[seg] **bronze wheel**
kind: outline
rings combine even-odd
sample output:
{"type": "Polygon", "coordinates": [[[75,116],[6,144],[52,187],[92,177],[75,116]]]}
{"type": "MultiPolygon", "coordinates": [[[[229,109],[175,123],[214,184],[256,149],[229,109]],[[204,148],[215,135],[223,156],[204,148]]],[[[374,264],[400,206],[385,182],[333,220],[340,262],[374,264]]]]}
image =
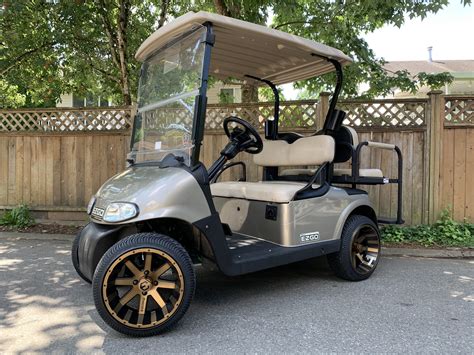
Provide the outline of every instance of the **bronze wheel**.
{"type": "Polygon", "coordinates": [[[99,263],[95,274],[93,283],[96,306],[103,319],[111,326],[120,332],[131,335],[143,336],[154,335],[164,330],[179,320],[188,307],[194,292],[195,279],[191,261],[187,253],[181,245],[174,240],[162,235],[151,233],[144,233],[131,236],[117,243],[105,254],[99,263]]]}
{"type": "Polygon", "coordinates": [[[379,262],[380,256],[380,235],[379,230],[375,222],[366,216],[356,215],[352,215],[347,220],[344,226],[341,236],[341,247],[339,252],[328,255],[328,261],[330,266],[338,276],[344,279],[352,281],[359,281],[364,280],[371,276],[379,262]]]}
{"type": "Polygon", "coordinates": [[[352,241],[351,260],[353,268],[359,273],[364,274],[370,273],[377,264],[380,250],[380,241],[378,232],[372,224],[362,224],[356,228],[353,234],[352,241]]]}

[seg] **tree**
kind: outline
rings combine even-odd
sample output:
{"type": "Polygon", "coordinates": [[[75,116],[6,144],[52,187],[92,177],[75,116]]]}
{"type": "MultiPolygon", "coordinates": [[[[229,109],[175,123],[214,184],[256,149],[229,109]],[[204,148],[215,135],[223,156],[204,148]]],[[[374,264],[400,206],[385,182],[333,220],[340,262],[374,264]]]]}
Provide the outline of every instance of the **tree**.
{"type": "MultiPolygon", "coordinates": [[[[447,4],[449,0],[417,1],[407,1],[389,0],[385,1],[357,0],[324,1],[320,0],[294,0],[288,1],[282,0],[275,3],[273,9],[274,15],[272,27],[323,43],[338,48],[353,58],[355,62],[344,69],[345,80],[343,96],[353,97],[358,95],[358,86],[362,83],[369,83],[371,88],[363,95],[369,97],[388,94],[393,88],[399,88],[405,91],[416,91],[417,87],[427,84],[435,88],[451,81],[452,77],[448,73],[434,74],[421,73],[415,77],[411,77],[407,71],[401,71],[394,73],[387,73],[383,68],[385,61],[381,58],[377,58],[361,35],[367,32],[372,32],[386,24],[394,25],[399,27],[403,25],[407,15],[410,19],[418,17],[422,19],[441,10],[447,4]]],[[[330,74],[297,84],[297,87],[304,88],[308,92],[317,92],[330,90],[334,84],[334,74],[330,74]]],[[[470,0],[463,0],[465,6],[470,5],[470,0]]]]}
{"type": "MultiPolygon", "coordinates": [[[[439,11],[447,4],[447,0],[420,1],[326,0],[196,0],[192,1],[174,0],[14,0],[4,0],[0,13],[0,80],[8,93],[16,98],[2,101],[2,105],[53,106],[63,92],[72,92],[82,95],[89,93],[113,97],[115,102],[129,105],[135,98],[140,64],[135,61],[134,54],[143,40],[168,20],[190,11],[206,10],[264,25],[271,21],[272,27],[318,41],[337,48],[354,58],[355,63],[345,68],[344,96],[357,96],[357,86],[364,81],[370,83],[370,89],[364,94],[368,97],[388,93],[394,86],[406,90],[415,90],[419,84],[441,85],[452,78],[445,74],[435,76],[423,73],[412,79],[407,72],[388,73],[383,70],[384,59],[377,58],[362,37],[363,33],[373,31],[385,24],[403,25],[406,16],[423,18],[439,11]]],[[[333,73],[322,77],[298,83],[298,87],[305,88],[308,93],[317,93],[323,90],[330,90],[334,82],[333,73]]],[[[254,86],[243,85],[243,97],[245,101],[258,100],[258,91],[254,86]]],[[[470,5],[470,0],[464,0],[465,7],[470,5]]]]}
{"type": "Polygon", "coordinates": [[[4,1],[1,15],[2,19],[0,45],[0,77],[12,85],[16,85],[27,95],[29,103],[33,105],[53,105],[61,93],[71,91],[80,94],[94,93],[115,97],[115,101],[127,105],[131,104],[136,90],[139,64],[133,58],[138,47],[149,34],[163,25],[168,16],[176,16],[186,11],[188,6],[186,1],[159,0],[126,0],[60,1],[20,0],[12,3],[4,1]]]}

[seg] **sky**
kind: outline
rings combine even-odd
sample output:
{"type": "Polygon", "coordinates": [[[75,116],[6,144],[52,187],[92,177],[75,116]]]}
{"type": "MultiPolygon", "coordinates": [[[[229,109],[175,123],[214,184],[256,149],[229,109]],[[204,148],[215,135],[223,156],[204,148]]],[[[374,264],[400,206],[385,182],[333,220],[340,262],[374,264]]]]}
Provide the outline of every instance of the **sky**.
{"type": "MultiPolygon", "coordinates": [[[[432,55],[434,60],[474,59],[474,5],[464,7],[459,0],[451,0],[448,6],[436,13],[428,15],[424,20],[407,18],[405,24],[400,28],[393,26],[385,26],[364,36],[369,45],[374,51],[377,57],[383,57],[386,61],[407,60],[428,60],[428,47],[433,46],[432,55]]],[[[285,99],[296,99],[298,92],[292,88],[292,84],[282,85],[285,99]]]]}
{"type": "Polygon", "coordinates": [[[408,19],[402,27],[386,26],[364,37],[378,57],[382,57],[387,60],[428,60],[427,47],[433,46],[433,60],[474,59],[474,5],[464,7],[459,0],[451,0],[449,5],[435,14],[428,15],[424,20],[418,19],[408,19]]]}

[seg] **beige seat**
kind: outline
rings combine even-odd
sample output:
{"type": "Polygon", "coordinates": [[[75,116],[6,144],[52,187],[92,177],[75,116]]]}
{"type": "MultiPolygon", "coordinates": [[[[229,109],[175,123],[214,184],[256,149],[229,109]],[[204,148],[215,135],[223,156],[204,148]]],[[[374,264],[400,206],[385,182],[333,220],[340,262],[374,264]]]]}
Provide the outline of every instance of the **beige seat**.
{"type": "MultiPolygon", "coordinates": [[[[359,176],[362,177],[371,177],[384,178],[382,170],[378,169],[359,169],[359,176]]],[[[340,176],[347,175],[351,176],[352,174],[352,169],[348,168],[346,169],[334,169],[333,175],[336,176],[340,176]]]]}
{"type": "Polygon", "coordinates": [[[265,201],[279,203],[287,203],[292,200],[297,191],[303,188],[307,184],[299,182],[289,182],[277,181],[265,182],[259,181],[261,182],[222,182],[211,184],[211,191],[213,196],[232,198],[238,198],[252,200],[265,201]]]}
{"type": "MultiPolygon", "coordinates": [[[[273,141],[265,140],[262,152],[254,156],[254,161],[257,165],[264,166],[318,165],[332,161],[334,157],[335,146],[333,138],[329,136],[320,135],[316,136],[301,138],[291,144],[281,140],[273,141]]],[[[217,197],[238,198],[252,200],[265,201],[279,203],[287,203],[292,200],[297,192],[307,185],[303,182],[279,181],[263,181],[258,182],[222,182],[211,184],[211,191],[212,195],[217,197]]]]}
{"type": "MultiPolygon", "coordinates": [[[[307,169],[301,168],[299,169],[289,169],[283,170],[280,174],[280,176],[285,176],[306,175],[311,176],[315,173],[316,169],[307,169]]],[[[384,177],[383,172],[379,169],[364,168],[359,170],[359,177],[369,177],[382,178],[384,177]]],[[[354,149],[358,146],[359,140],[357,132],[351,127],[347,126],[343,126],[346,130],[349,135],[350,143],[354,149]]],[[[333,176],[341,176],[346,175],[351,176],[353,171],[349,168],[335,168],[333,172],[333,176]]],[[[345,157],[343,161],[334,161],[337,162],[342,162],[346,161],[345,157]]],[[[351,158],[348,157],[347,160],[351,158]]],[[[297,163],[293,165],[298,165],[297,163]]]]}
{"type": "MultiPolygon", "coordinates": [[[[286,169],[280,173],[281,176],[285,176],[306,175],[311,176],[315,174],[316,169],[286,169]]],[[[383,172],[379,169],[359,169],[359,177],[372,177],[383,178],[383,172]]],[[[349,168],[344,169],[343,167],[339,169],[334,169],[333,176],[341,176],[346,175],[351,176],[353,171],[349,168]]]]}

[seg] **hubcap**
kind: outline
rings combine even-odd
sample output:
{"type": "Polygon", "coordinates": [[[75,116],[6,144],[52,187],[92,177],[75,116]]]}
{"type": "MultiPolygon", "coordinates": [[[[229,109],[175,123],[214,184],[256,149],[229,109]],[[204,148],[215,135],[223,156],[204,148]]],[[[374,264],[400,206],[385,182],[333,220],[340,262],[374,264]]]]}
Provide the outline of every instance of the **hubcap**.
{"type": "Polygon", "coordinates": [[[354,268],[359,274],[366,274],[372,271],[376,267],[380,253],[380,241],[378,233],[372,225],[362,225],[354,232],[351,253],[351,261],[354,268]]]}
{"type": "Polygon", "coordinates": [[[149,248],[142,248],[127,252],[114,261],[107,271],[103,283],[102,295],[106,307],[110,314],[119,322],[133,328],[147,328],[157,326],[169,319],[176,311],[182,300],[184,289],[184,279],[181,269],[173,258],[160,250],[149,248]]]}

